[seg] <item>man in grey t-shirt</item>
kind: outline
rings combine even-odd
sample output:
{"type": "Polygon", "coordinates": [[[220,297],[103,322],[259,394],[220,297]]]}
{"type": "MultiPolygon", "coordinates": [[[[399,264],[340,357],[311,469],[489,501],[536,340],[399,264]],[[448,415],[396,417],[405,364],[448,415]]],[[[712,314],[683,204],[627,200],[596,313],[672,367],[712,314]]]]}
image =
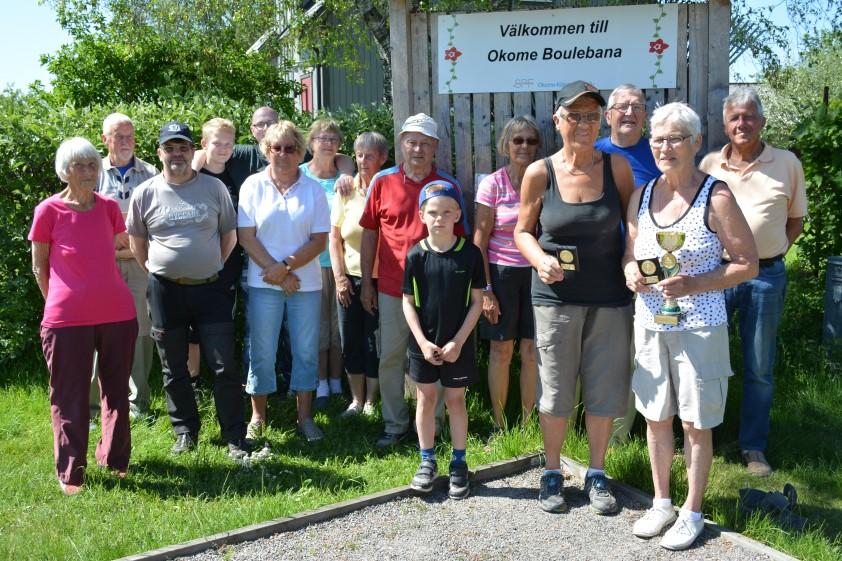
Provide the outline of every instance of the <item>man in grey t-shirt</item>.
{"type": "Polygon", "coordinates": [[[187,333],[189,325],[197,331],[206,364],[214,373],[214,396],[222,437],[228,444],[230,458],[239,459],[248,454],[245,438],[243,391],[234,358],[234,287],[221,281],[219,275],[225,260],[236,245],[236,214],[225,186],[219,179],[193,171],[190,164],[195,150],[189,126],[171,121],[160,129],[158,153],[164,171],[137,187],[131,197],[127,223],[131,248],[136,260],[148,273],[148,301],[153,334],[160,356],[168,411],[177,439],[172,451],[177,454],[196,448],[200,426],[200,419],[187,367],[188,342],[187,333]]]}

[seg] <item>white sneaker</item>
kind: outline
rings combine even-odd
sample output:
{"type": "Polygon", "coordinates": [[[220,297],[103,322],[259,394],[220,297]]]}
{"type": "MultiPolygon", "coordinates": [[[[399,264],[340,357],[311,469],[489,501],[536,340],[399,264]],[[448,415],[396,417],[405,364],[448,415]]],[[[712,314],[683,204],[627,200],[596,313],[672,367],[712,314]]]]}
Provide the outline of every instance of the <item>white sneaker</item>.
{"type": "Polygon", "coordinates": [[[637,520],[633,527],[633,535],[643,538],[650,538],[659,535],[665,527],[675,521],[677,516],[673,508],[664,509],[653,507],[648,510],[643,517],[637,520]]]}
{"type": "Polygon", "coordinates": [[[344,418],[355,416],[361,413],[363,409],[363,406],[356,403],[357,402],[352,402],[344,412],[339,417],[344,418]]]}
{"type": "Polygon", "coordinates": [[[366,402],[363,407],[362,414],[368,417],[374,416],[375,412],[375,408],[374,404],[367,402],[366,402]]]}
{"type": "Polygon", "coordinates": [[[660,542],[660,546],[672,550],[683,550],[691,546],[696,539],[700,536],[704,528],[704,520],[692,521],[686,518],[679,517],[675,524],[666,532],[660,542]]]}

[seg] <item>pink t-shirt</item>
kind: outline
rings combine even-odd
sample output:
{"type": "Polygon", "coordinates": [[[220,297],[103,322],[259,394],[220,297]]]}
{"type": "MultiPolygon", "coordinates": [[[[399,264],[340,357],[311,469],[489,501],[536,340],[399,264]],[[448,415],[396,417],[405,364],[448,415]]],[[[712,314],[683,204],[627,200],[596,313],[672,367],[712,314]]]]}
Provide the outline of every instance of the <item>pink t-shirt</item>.
{"type": "Polygon", "coordinates": [[[56,194],[41,202],[35,209],[33,224],[28,237],[30,241],[49,244],[49,286],[41,326],[52,328],[92,325],[125,321],[137,318],[132,296],[117,267],[115,257],[114,236],[126,230],[118,203],[95,193],[96,203],[89,211],[81,212],[71,209],[56,194]]]}
{"type": "Polygon", "coordinates": [[[516,267],[530,267],[529,261],[520,253],[514,242],[513,233],[518,217],[520,202],[520,195],[513,187],[505,167],[502,167],[482,180],[478,187],[475,198],[475,202],[491,208],[494,212],[494,222],[488,244],[488,261],[495,264],[516,267]]]}

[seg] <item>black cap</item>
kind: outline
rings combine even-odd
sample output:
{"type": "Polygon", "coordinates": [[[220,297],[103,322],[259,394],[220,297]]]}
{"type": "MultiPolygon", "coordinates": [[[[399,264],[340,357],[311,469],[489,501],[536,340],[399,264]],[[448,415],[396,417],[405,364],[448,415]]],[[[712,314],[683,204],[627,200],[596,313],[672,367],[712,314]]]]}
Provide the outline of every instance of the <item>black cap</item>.
{"type": "Polygon", "coordinates": [[[164,124],[161,128],[159,134],[158,144],[161,145],[168,141],[178,139],[187,141],[193,144],[193,138],[190,128],[185,124],[175,121],[171,121],[164,124]]]}
{"type": "Polygon", "coordinates": [[[556,106],[556,110],[560,107],[567,107],[584,95],[589,95],[595,99],[601,107],[606,107],[606,102],[596,87],[589,83],[580,80],[569,83],[560,90],[556,106]]]}

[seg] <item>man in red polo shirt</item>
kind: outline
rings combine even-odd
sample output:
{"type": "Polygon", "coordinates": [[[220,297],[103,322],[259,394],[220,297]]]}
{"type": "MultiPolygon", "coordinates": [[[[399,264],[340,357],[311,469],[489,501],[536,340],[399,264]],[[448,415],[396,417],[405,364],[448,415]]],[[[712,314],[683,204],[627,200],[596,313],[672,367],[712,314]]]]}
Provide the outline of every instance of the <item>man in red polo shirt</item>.
{"type": "MultiPolygon", "coordinates": [[[[362,279],[361,300],[367,311],[379,310],[381,342],[379,372],[382,412],[385,424],[384,433],[377,442],[377,448],[385,448],[397,444],[408,432],[410,421],[409,412],[404,396],[404,380],[409,332],[402,310],[402,285],[406,255],[414,245],[427,236],[426,228],[418,213],[418,197],[423,186],[434,180],[445,180],[460,187],[456,179],[436,168],[434,158],[439,140],[436,122],[426,114],[420,113],[408,118],[402,125],[399,142],[403,163],[380,172],[372,179],[360,224],[364,229],[361,248],[362,279]],[[375,259],[378,263],[378,276],[376,286],[373,277],[375,259]]],[[[460,200],[463,220],[454,232],[461,237],[468,232],[464,202],[460,200]]]]}

